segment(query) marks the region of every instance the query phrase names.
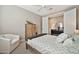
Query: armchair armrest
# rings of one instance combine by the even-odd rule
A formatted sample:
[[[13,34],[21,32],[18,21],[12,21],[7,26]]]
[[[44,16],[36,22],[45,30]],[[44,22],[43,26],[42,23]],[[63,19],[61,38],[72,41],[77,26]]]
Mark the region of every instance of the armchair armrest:
[[[10,48],[10,39],[2,38],[0,38],[0,51],[3,50],[9,50]]]

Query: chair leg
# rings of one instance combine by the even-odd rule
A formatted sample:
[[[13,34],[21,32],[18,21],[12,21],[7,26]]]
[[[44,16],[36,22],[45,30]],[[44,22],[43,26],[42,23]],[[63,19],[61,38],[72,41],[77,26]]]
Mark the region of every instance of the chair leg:
[[[26,42],[26,49],[28,49],[28,44]]]

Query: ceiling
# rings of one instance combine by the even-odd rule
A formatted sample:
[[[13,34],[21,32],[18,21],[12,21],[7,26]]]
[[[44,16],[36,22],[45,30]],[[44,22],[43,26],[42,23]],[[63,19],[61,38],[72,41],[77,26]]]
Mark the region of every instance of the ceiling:
[[[41,15],[39,16],[44,16],[52,14],[58,12],[65,10],[69,8],[72,8],[74,6],[72,5],[18,5],[18,6],[27,10],[36,14]]]

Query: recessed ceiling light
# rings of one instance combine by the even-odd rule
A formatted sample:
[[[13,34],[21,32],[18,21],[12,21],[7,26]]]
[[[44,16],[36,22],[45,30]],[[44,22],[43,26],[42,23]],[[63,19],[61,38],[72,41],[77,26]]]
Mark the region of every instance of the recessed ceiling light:
[[[48,10],[52,10],[54,8],[48,8]]]

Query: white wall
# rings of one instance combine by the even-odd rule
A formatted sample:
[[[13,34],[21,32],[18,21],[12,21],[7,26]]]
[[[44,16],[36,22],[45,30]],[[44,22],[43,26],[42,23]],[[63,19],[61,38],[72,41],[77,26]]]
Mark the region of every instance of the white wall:
[[[25,24],[26,20],[30,21],[36,24],[38,29],[38,33],[41,33],[41,16],[37,15],[26,10],[15,6],[9,6],[11,5],[7,6],[9,5],[5,6],[1,6],[0,9],[0,30],[1,34],[4,33],[12,33],[21,35],[22,38],[24,38],[25,34]]]
[[[76,28],[76,8],[74,8],[74,9],[66,11],[64,14],[64,32],[70,34],[74,34],[74,32]]]
[[[42,17],[42,33],[48,33],[48,17]]]

